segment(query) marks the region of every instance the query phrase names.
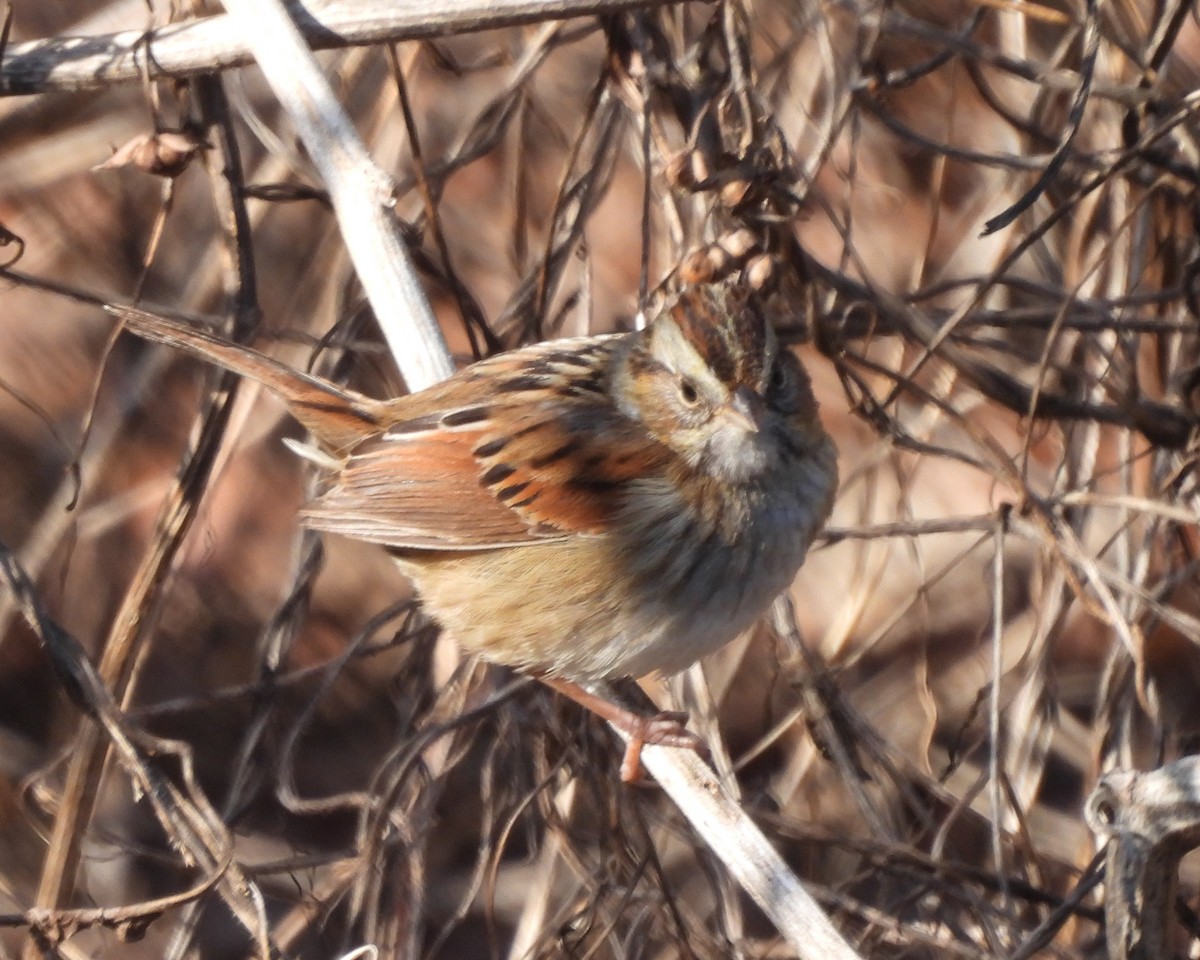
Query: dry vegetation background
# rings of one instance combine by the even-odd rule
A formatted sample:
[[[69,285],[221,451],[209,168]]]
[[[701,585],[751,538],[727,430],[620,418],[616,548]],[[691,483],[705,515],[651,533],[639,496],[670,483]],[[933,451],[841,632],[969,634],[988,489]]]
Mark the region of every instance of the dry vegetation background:
[[[544,336],[627,326],[640,301],[692,251],[744,227],[779,265],[779,327],[800,345],[840,451],[841,489],[833,521],[792,589],[797,631],[781,616],[654,696],[685,703],[742,801],[865,957],[1101,956],[1103,936],[1096,890],[1055,912],[1095,867],[1081,805],[1103,769],[1152,766],[1195,750],[1200,729],[1200,590],[1197,575],[1198,273],[1197,24],[1189,4],[1143,0],[907,0],[828,3],[748,1],[670,6],[322,53],[336,90],[381,167],[392,172],[433,306],[461,359]],[[143,750],[175,795],[182,825],[208,838],[210,859],[190,863],[95,732],[8,591],[0,601],[0,956],[229,957],[334,957],[367,941],[396,957],[750,957],[791,955],[658,790],[618,783],[619,748],[607,728],[539,688],[465,661],[406,605],[406,586],[376,548],[303,534],[294,523],[309,472],[280,442],[299,430],[251,383],[222,407],[211,370],[113,331],[102,311],[6,282],[0,292],[0,539],[19,558],[48,614],[89,651],[132,730],[169,738],[185,753]],[[0,100],[0,217],[19,270],[99,297],[218,317],[261,318],[256,345],[382,396],[402,389],[372,325],[317,178],[256,69],[179,80],[28,93]],[[119,0],[106,6],[14,0],[3,77],[24,40],[154,26],[205,11]],[[107,160],[115,148],[154,131],[177,131],[203,147],[169,179]],[[1185,869],[1180,897],[1196,905],[1196,877]]]

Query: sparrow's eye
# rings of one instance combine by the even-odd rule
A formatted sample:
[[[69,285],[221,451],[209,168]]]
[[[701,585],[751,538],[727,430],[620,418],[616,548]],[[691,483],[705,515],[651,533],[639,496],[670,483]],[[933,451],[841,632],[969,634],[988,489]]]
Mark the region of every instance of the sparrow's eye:
[[[694,382],[689,378],[684,377],[680,381],[679,386],[680,396],[686,405],[693,406],[699,402],[699,392]]]

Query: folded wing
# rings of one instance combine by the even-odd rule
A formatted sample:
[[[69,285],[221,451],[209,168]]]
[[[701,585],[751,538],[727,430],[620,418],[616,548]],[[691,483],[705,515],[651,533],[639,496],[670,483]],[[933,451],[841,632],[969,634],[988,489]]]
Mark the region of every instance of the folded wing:
[[[607,367],[619,338],[589,338],[534,346],[477,364],[439,386],[399,402],[392,426],[356,449],[326,491],[302,513],[307,524],[316,528],[400,548],[443,550],[465,550],[538,543],[575,535],[604,535],[621,505],[631,479],[652,475],[664,467],[670,454],[636,423],[615,410],[605,386]]]

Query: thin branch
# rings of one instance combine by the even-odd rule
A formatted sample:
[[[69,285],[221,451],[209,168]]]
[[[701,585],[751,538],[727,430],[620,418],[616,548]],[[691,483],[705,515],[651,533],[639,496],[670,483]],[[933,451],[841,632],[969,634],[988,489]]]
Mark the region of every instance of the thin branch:
[[[766,914],[802,960],[862,960],[859,954],[849,945],[736,799],[722,786],[716,774],[691,750],[646,744],[641,752],[641,761],[737,881]],[[603,697],[620,702],[620,694],[605,684]],[[629,736],[618,730],[624,740]]]
[[[0,96],[26,95],[55,90],[88,90],[151,79],[184,78],[192,75],[248,65],[255,61],[254,38],[232,12],[224,15],[193,19],[150,31],[133,30],[90,37],[61,37],[11,45],[0,63]],[[400,5],[389,0],[360,0],[354,3],[333,3],[290,6],[289,11],[309,48],[319,50],[434,37],[540,22],[655,7],[678,0],[411,0]]]

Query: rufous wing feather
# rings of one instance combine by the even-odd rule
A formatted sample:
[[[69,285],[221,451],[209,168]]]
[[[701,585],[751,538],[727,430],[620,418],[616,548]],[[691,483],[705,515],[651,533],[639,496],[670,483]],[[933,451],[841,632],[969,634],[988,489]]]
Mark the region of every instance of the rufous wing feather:
[[[492,435],[474,449],[482,467],[481,480],[493,497],[524,518],[531,527],[590,534],[604,533],[620,506],[631,480],[660,472],[669,454],[641,428],[607,406],[575,403],[553,411],[535,406],[511,409],[505,419],[505,433]]]
[[[547,538],[501,502],[481,484],[479,465],[471,450],[479,433],[457,433],[451,442],[438,431],[400,438],[372,441],[350,459],[326,492],[302,511],[302,520],[313,528],[392,546],[422,549],[469,549],[524,543]]]
[[[672,456],[640,426],[616,410],[603,386],[604,368],[616,344],[605,337],[549,346],[539,345],[485,362],[432,390],[398,403],[396,409],[410,415],[356,450],[322,495],[304,511],[304,520],[315,528],[402,548],[455,550],[537,543],[570,535],[603,534],[622,503],[630,480],[655,474]]]

